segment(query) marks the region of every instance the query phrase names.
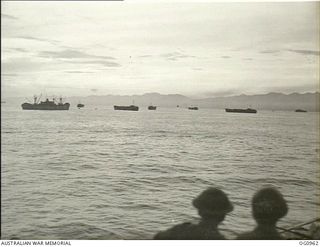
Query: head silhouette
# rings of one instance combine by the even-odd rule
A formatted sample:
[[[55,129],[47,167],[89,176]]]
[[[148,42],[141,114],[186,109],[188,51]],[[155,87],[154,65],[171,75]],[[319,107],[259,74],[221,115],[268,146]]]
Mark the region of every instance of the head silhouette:
[[[287,204],[282,195],[278,190],[272,187],[265,187],[256,192],[253,197],[252,202],[252,213],[254,218],[258,224],[275,224],[279,219],[283,217],[287,214],[288,210]]]
[[[222,190],[215,188],[210,187],[204,191],[197,197],[193,200],[193,206],[198,209],[199,215],[203,218],[212,218],[219,222],[223,220],[226,214],[232,211],[233,210],[233,206],[229,200],[227,196]]]

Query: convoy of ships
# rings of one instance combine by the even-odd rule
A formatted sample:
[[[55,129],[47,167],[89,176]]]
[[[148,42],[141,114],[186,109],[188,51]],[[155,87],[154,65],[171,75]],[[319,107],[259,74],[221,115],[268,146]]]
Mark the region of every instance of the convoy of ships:
[[[34,102],[32,103],[23,103],[21,106],[23,110],[69,110],[70,106],[70,103],[63,103],[62,97],[60,97],[58,102],[54,97],[51,101],[47,97],[45,101],[40,101],[41,96],[40,94],[40,97],[34,96]],[[240,108],[230,109],[232,108],[225,108],[225,112],[232,113],[257,113],[257,109],[248,108],[244,109]],[[131,105],[124,106],[116,105],[113,106],[114,110],[136,111],[139,111],[139,107],[133,104]],[[157,108],[158,107],[151,104],[146,108],[149,110],[156,110]],[[199,110],[199,106],[190,106],[186,109],[193,110]],[[77,108],[80,109],[84,107],[85,105],[81,103],[77,103]],[[296,109],[295,112],[307,112],[306,110],[300,109]],[[2,102],[0,103],[4,103],[6,102]],[[179,107],[179,105],[176,106]]]

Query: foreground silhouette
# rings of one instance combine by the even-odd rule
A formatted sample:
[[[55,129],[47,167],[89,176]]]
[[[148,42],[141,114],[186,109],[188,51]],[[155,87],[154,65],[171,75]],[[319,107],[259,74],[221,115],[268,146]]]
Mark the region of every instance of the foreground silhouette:
[[[252,203],[252,214],[254,218],[257,223],[257,227],[253,231],[245,233],[239,235],[237,239],[241,240],[279,240],[284,238],[278,233],[276,228],[276,224],[279,219],[283,217],[287,214],[288,210],[287,204],[282,195],[279,191],[271,187],[267,187],[260,190],[253,196]]]
[[[193,206],[198,209],[198,213],[201,217],[201,221],[197,224],[193,224],[189,222],[184,223],[177,225],[162,232],[160,232],[154,236],[154,239],[159,240],[221,240],[226,238],[218,231],[218,226],[224,219],[227,213],[231,212],[234,209],[226,194],[222,190],[215,188],[209,188],[202,192],[198,197],[193,200]]]

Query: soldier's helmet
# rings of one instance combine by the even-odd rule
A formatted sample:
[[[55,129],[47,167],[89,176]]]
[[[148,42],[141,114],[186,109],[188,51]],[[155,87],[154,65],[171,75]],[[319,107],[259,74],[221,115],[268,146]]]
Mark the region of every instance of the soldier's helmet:
[[[256,192],[253,197],[252,202],[252,213],[254,218],[259,222],[275,222],[286,215],[288,211],[288,207],[286,202],[282,195],[276,188],[270,187],[265,187]]]
[[[210,215],[224,215],[232,211],[233,210],[233,206],[231,202],[229,200],[226,194],[221,190],[216,188],[210,187],[204,191],[197,197],[193,200],[193,206],[198,209],[201,214]]]

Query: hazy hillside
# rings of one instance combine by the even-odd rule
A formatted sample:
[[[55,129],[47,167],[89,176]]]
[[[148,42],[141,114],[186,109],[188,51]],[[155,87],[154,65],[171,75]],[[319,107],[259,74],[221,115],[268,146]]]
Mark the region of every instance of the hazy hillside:
[[[286,110],[305,109],[309,111],[319,111],[319,93],[318,92],[314,93],[307,93],[303,94],[295,93],[287,95],[280,93],[272,93],[261,95],[250,95],[252,96],[245,95],[225,97],[202,99],[198,101],[198,105],[204,107],[223,108],[227,107],[232,108],[242,108],[251,107],[256,109],[277,110]]]
[[[151,104],[168,107],[179,105],[183,105],[188,106],[193,100],[187,97],[182,95],[176,94],[163,95],[158,93],[148,93],[141,95],[132,95],[128,96],[128,95],[123,96],[117,95],[95,96],[89,96],[81,98],[75,97],[70,97],[70,101],[78,102],[79,101],[90,104],[103,105],[126,105],[135,104],[141,106],[146,106]]]
[[[178,94],[163,95],[158,93],[149,93],[141,95],[126,95],[122,96],[118,95],[113,95],[97,96],[95,95],[83,97],[70,97],[66,99],[73,106],[80,102],[90,106],[98,106],[111,107],[114,105],[129,105],[134,103],[139,106],[147,106],[151,104],[161,107],[175,107],[178,105],[181,107],[187,107],[191,105],[199,106],[201,108],[245,108],[250,107],[259,110],[287,110],[304,109],[308,111],[319,111],[319,92],[314,93],[304,93],[306,94],[293,93],[288,95],[280,93],[271,93],[260,95],[243,95],[227,97],[223,97],[199,99],[194,99]],[[21,105],[21,103],[26,102],[26,98],[3,98],[9,104]],[[32,101],[32,97],[29,97],[29,101]]]

